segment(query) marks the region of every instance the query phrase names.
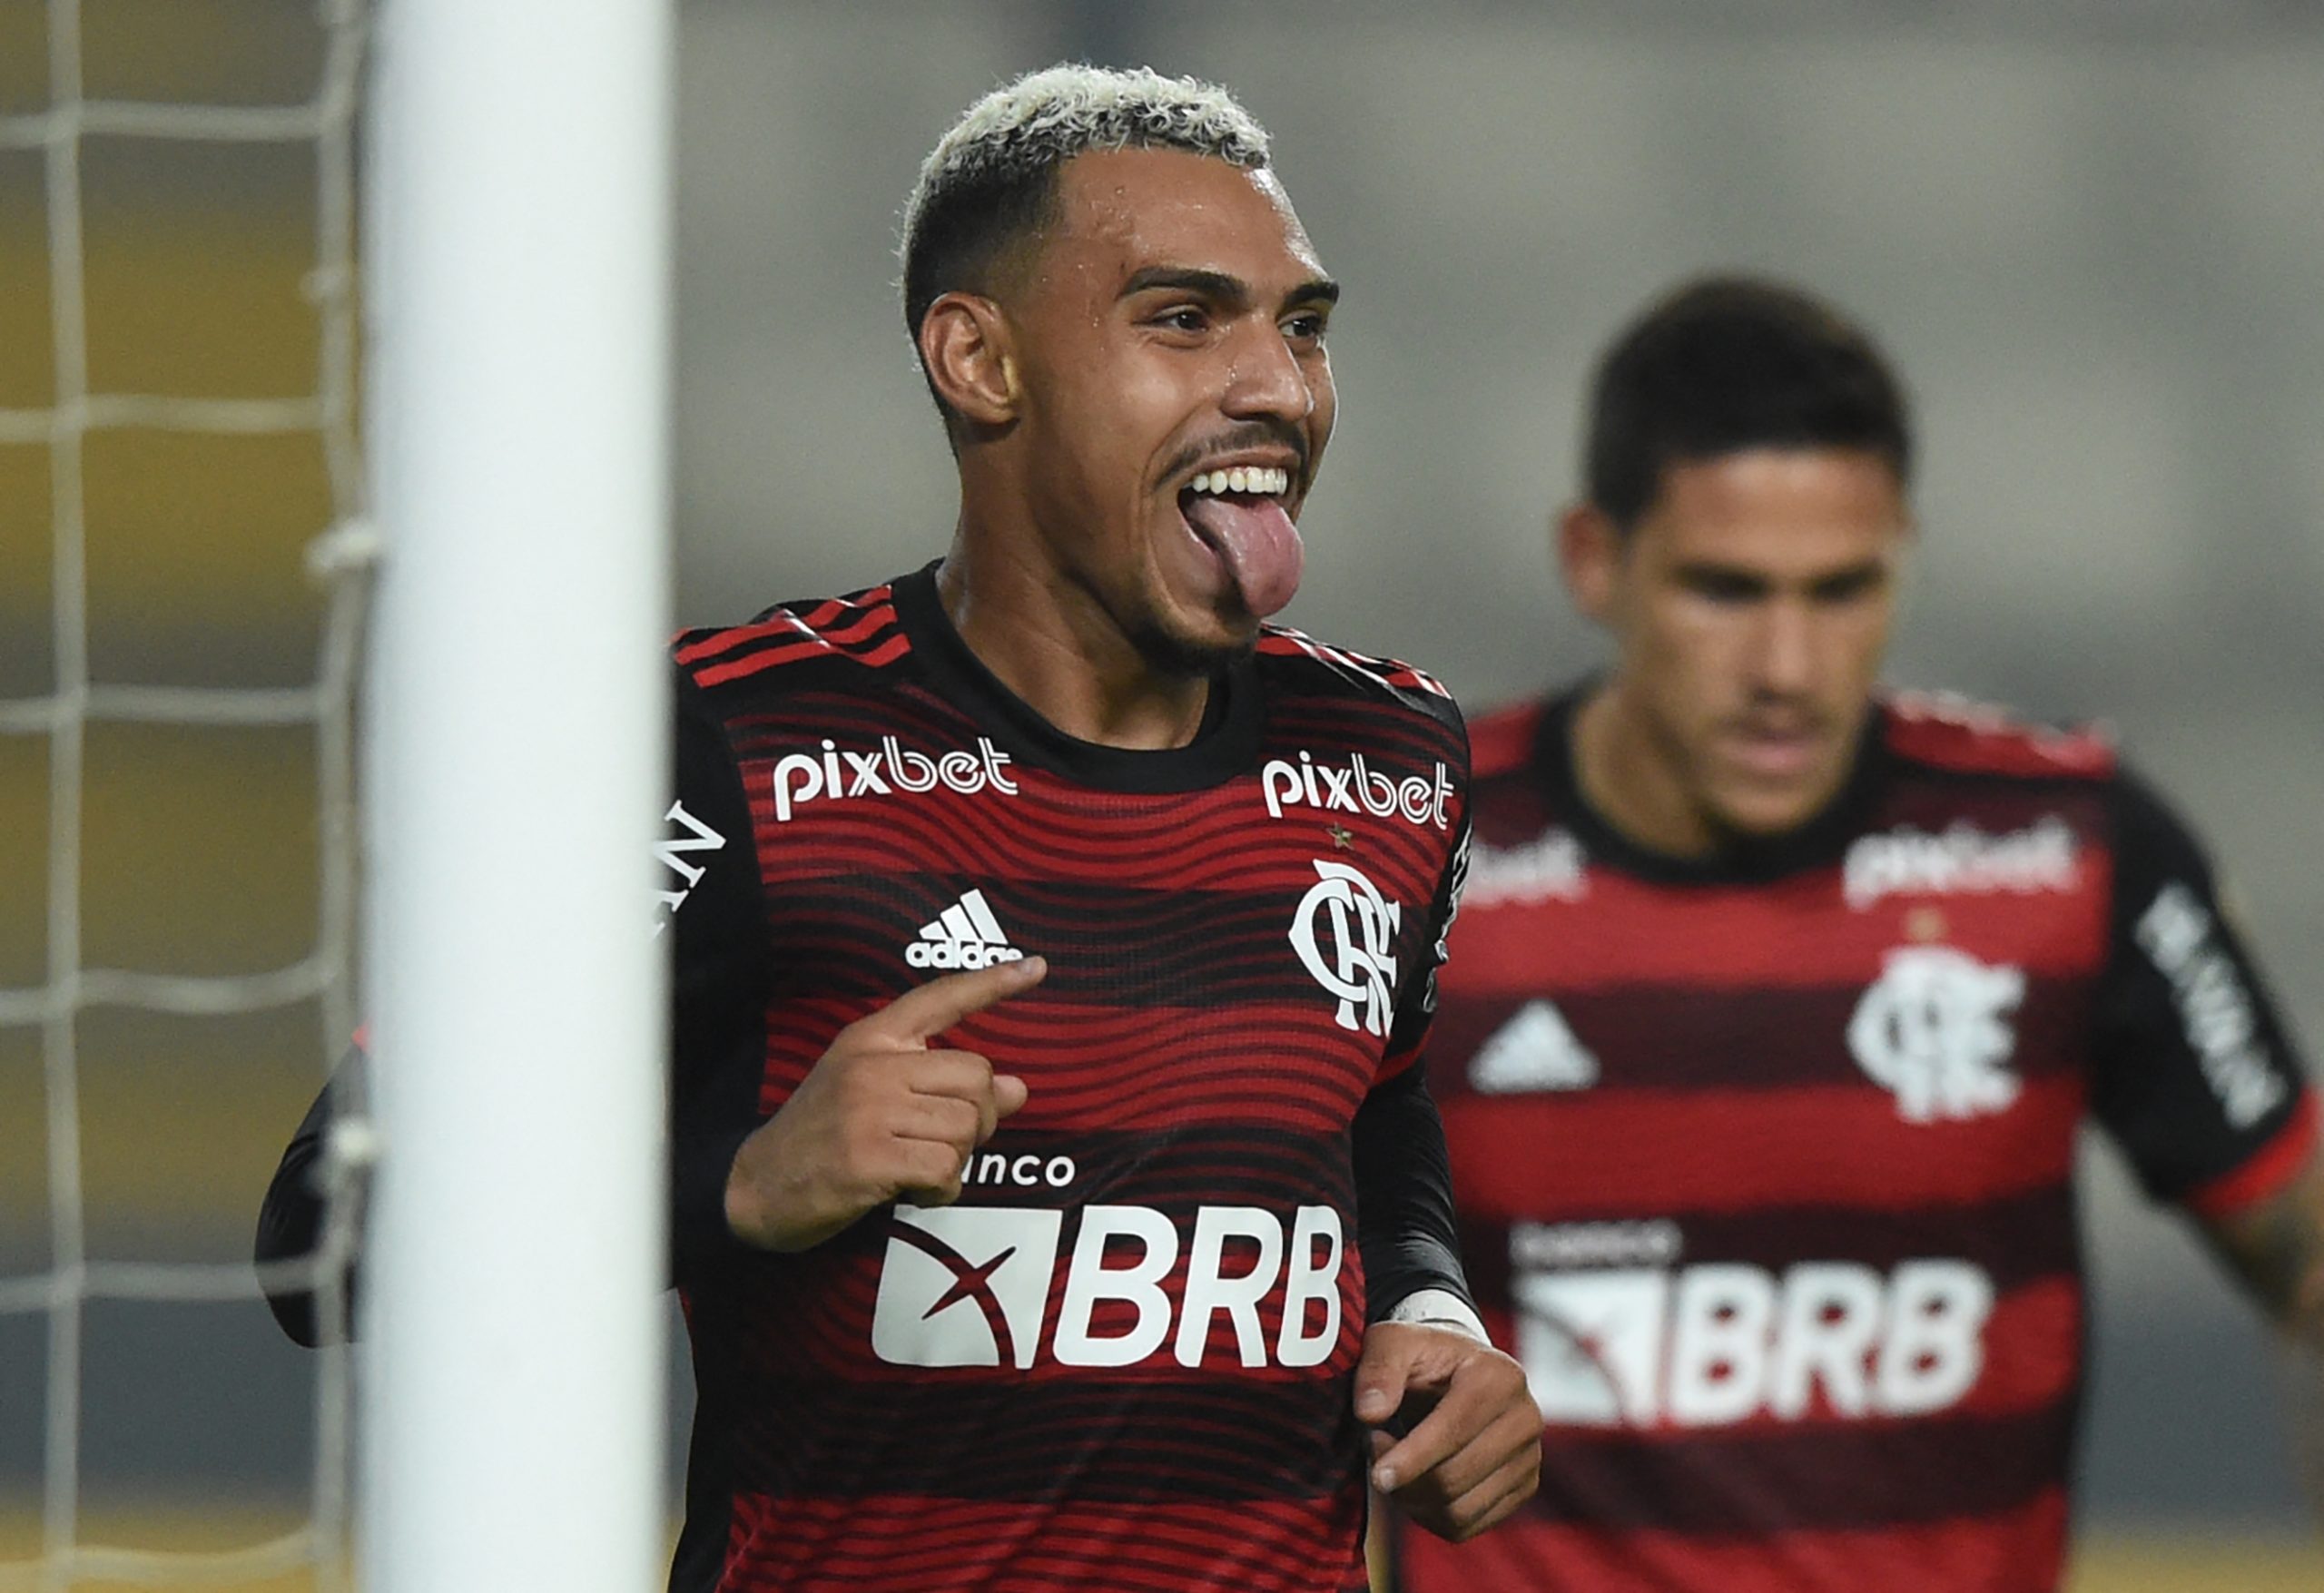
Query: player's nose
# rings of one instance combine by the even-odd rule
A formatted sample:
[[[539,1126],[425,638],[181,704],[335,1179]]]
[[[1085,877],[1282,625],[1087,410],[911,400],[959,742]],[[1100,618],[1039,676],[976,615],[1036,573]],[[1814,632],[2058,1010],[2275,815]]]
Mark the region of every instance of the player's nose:
[[[1236,418],[1273,416],[1295,422],[1305,421],[1315,409],[1316,394],[1308,376],[1280,328],[1265,319],[1254,317],[1241,326],[1228,346],[1224,410]]]

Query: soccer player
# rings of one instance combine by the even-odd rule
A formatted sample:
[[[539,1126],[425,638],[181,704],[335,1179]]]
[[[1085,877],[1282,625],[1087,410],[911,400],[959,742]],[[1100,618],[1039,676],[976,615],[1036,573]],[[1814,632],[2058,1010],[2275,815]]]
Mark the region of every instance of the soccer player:
[[[1532,1489],[1541,1425],[1518,1365],[1485,1342],[1459,1266],[1441,1129],[1418,1063],[1465,852],[1468,750],[1458,711],[1429,676],[1262,624],[1293,596],[1304,556],[1295,526],[1333,427],[1325,327],[1337,296],[1269,166],[1265,132],[1223,92],[1192,83],[1071,66],[1020,79],[976,104],[927,160],[903,227],[904,313],[960,471],[960,514],[942,561],[844,597],[780,604],[750,623],[678,639],[677,801],[669,808],[664,924],[675,947],[674,1240],[699,1391],[677,1589],[1309,1590],[1360,1588],[1366,1472],[1423,1523],[1458,1538],[1507,1515]],[[299,1169],[286,1161],[274,1229],[292,1229]]]
[[[2028,1593],[2057,1585],[2086,1325],[2071,1175],[2077,1127],[2092,1117],[2115,1139],[2152,1195],[2185,1210],[2281,1323],[2324,1343],[2324,1183],[2303,1074],[2195,841],[2098,735],[2043,730],[1948,699],[1907,700],[1876,687],[1910,538],[1911,438],[1897,380],[1866,333],[1805,293],[1761,280],[1709,280],[1674,291],[1619,336],[1596,372],[1586,447],[1587,498],[1558,526],[1565,584],[1614,644],[1605,674],[1475,725],[1474,853],[1431,1050],[1473,1277],[1493,1334],[1522,1361],[1547,1421],[1541,1490],[1509,1528],[1460,1549],[1403,1533],[1398,1559],[1407,1592]]]

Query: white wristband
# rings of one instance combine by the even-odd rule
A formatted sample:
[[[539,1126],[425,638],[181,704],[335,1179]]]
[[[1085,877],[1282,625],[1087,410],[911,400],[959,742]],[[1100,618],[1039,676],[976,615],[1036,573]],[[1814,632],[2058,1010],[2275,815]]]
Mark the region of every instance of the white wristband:
[[[1387,1314],[1386,1321],[1402,1324],[1442,1327],[1464,1332],[1482,1342],[1491,1342],[1481,1320],[1472,1307],[1452,1292],[1439,1288],[1422,1289],[1400,1301]]]

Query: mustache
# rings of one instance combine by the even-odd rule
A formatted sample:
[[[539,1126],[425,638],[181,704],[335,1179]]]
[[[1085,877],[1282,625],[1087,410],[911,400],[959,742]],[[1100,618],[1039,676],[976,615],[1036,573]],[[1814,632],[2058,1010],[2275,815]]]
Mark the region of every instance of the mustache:
[[[1172,460],[1163,474],[1166,477],[1191,470],[1210,458],[1263,446],[1275,446],[1288,448],[1296,457],[1298,483],[1304,487],[1309,480],[1309,445],[1305,435],[1290,420],[1266,417],[1240,422],[1219,436],[1188,447]]]
[[[1836,726],[1837,719],[1817,703],[1788,698],[1764,695],[1718,721],[1722,729],[1730,732],[1752,732],[1774,730],[1780,733],[1827,733]]]

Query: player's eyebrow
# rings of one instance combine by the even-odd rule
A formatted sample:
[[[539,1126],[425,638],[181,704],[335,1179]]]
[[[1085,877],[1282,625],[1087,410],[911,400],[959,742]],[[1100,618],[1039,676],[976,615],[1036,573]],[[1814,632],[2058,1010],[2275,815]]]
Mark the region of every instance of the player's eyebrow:
[[[1157,266],[1141,269],[1128,280],[1118,297],[1124,299],[1154,290],[1174,290],[1198,295],[1224,307],[1240,309],[1254,301],[1250,285],[1231,274],[1204,268]],[[1336,304],[1343,291],[1337,280],[1318,277],[1299,284],[1285,296],[1285,305],[1309,303]]]

